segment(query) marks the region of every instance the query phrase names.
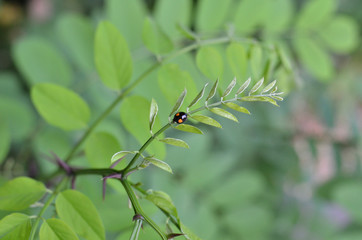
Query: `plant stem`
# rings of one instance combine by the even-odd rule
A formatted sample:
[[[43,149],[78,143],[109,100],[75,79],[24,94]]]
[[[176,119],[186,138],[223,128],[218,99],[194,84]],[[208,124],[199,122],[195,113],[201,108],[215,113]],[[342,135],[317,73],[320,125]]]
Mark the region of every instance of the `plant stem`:
[[[35,235],[40,223],[42,216],[45,212],[49,206],[53,201],[57,195],[61,190],[63,186],[67,179],[65,176],[57,186],[50,196],[44,204],[44,205],[40,211],[33,226],[32,227],[30,236],[29,240],[34,240]]]
[[[144,145],[141,147],[137,153],[132,159],[126,167],[122,170],[123,174],[123,176],[126,176],[130,169],[138,158],[152,142],[156,137],[162,133],[171,126],[171,123],[168,123],[165,125],[160,129],[146,141]]]
[[[233,102],[239,99],[239,98],[234,97],[236,98],[234,98],[227,100],[220,101],[206,106],[206,105],[203,106],[196,109],[192,111],[188,112],[188,115],[191,115],[195,113],[203,110],[207,108],[210,108],[215,107],[224,103],[231,102]]]
[[[169,214],[164,210],[162,208],[158,207],[160,211],[161,210],[166,216],[167,217],[169,217],[169,218],[174,225],[181,231],[182,231],[182,230],[179,225],[175,220],[174,218],[170,217],[170,215],[171,214]],[[141,187],[136,184],[135,184],[131,182],[130,183],[132,186],[134,188],[145,196],[149,195],[146,190],[145,190]]]
[[[163,240],[167,240],[167,237],[155,222],[144,213],[135,194],[132,189],[130,184],[127,179],[122,179],[121,182],[124,187],[131,202],[134,210],[135,214],[140,214],[145,220],[160,236]]]
[[[200,41],[189,45],[175,52],[164,58],[159,62],[156,63],[151,66],[144,72],[134,81],[127,87],[118,96],[100,116],[93,122],[85,132],[81,138],[74,146],[70,151],[65,159],[65,162],[69,162],[72,159],[79,148],[104,118],[109,115],[109,114],[118,103],[125,97],[143,80],[152,72],[164,63],[180,55],[191,51],[199,47],[209,45],[225,43],[232,41],[229,37],[221,37],[223,38],[218,38]]]
[[[74,170],[73,174],[76,175],[92,175],[90,174],[97,175],[101,175],[103,176],[113,174],[121,173],[121,171],[118,171],[114,169],[108,168],[91,168],[87,169],[84,169]]]

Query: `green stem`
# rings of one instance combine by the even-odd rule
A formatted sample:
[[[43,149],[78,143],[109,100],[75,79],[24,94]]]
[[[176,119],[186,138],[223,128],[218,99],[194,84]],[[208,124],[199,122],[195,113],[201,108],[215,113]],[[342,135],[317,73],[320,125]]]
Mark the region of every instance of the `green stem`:
[[[144,72],[133,82],[127,87],[119,95],[101,115],[94,121],[86,131],[78,142],[74,146],[70,151],[65,159],[65,162],[69,162],[74,156],[77,151],[84,142],[93,131],[106,116],[108,116],[115,106],[117,106],[120,101],[129,94],[131,90],[132,90],[143,80],[152,72],[164,63],[182,54],[189,52],[202,46],[217,44],[226,43],[232,40],[228,37],[224,37],[220,38],[212,39],[200,41],[196,43],[191,44],[171,54],[160,61],[156,63],[151,66]]]
[[[209,108],[215,107],[220,105],[224,103],[231,102],[233,102],[239,99],[239,98],[236,97],[228,100],[226,100],[220,101],[209,105],[205,105],[196,109],[192,111],[188,112],[188,116],[189,114],[190,116],[195,113],[203,110]]]
[[[134,239],[138,240],[139,233],[142,226],[142,223],[143,221],[139,219],[134,221],[136,222],[135,223],[132,234],[130,238],[130,240],[134,240]]]
[[[34,238],[40,223],[40,221],[43,215],[49,206],[53,201],[57,195],[61,190],[63,186],[67,179],[68,178],[63,178],[56,188],[44,204],[44,205],[40,211],[32,228],[29,240],[33,240]]]
[[[145,150],[153,141],[153,140],[167,129],[171,126],[171,123],[168,123],[164,126],[148,139],[145,143],[139,150],[137,153],[132,159],[126,167],[122,170],[124,176],[126,176],[130,169],[138,158]]]
[[[131,187],[130,183],[126,179],[122,179],[124,180],[121,180],[122,185],[123,185],[132,204],[135,214],[140,214],[145,220],[160,236],[163,240],[167,240],[167,237],[155,222],[145,214],[139,203],[139,202],[134,192]]]
[[[181,231],[182,231],[179,225],[176,220],[172,217],[171,216],[170,218],[170,214],[166,212],[166,211],[159,207],[158,207],[165,215],[167,217],[169,217],[169,218],[174,225]],[[145,196],[149,195],[146,190],[141,187],[138,185],[131,182],[130,183],[132,186],[134,188]]]
[[[100,175],[105,176],[107,175],[121,173],[121,172],[114,169],[106,168],[92,168],[88,169],[84,169],[74,170],[73,174],[76,175]]]

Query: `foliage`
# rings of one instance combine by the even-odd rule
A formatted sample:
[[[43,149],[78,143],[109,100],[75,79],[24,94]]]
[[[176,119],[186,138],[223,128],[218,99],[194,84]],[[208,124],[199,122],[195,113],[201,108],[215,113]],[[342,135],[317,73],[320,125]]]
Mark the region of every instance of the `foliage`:
[[[12,72],[0,72],[0,160],[4,174],[0,191],[0,207],[3,217],[0,222],[0,239],[201,239],[198,235],[205,239],[286,239],[291,233],[284,230],[301,223],[295,220],[304,197],[288,187],[305,173],[298,173],[296,159],[301,157],[291,142],[298,146],[298,138],[291,136],[287,115],[280,110],[266,108],[260,101],[277,106],[293,90],[301,76],[311,77],[322,83],[330,83],[339,74],[331,54],[349,54],[359,44],[357,23],[350,17],[336,12],[338,2],[334,0],[318,0],[305,2],[298,11],[293,0],[196,1],[158,0],[154,4],[151,16],[147,16],[148,7],[143,1],[107,0],[103,10],[93,8],[91,14],[83,14],[72,11],[61,12],[54,15],[48,26],[35,30],[37,25],[31,22],[22,24],[27,31],[11,45],[11,54],[19,75]],[[325,190],[321,186],[320,201],[329,201],[344,208],[354,223],[361,224],[359,183],[345,181]],[[314,205],[305,213],[315,229],[324,224],[329,226],[309,231],[323,239],[338,236],[336,239],[357,239],[361,234],[360,230],[351,231],[330,227],[325,221],[328,215]],[[187,123],[178,124],[172,120],[177,112],[187,113]],[[309,182],[299,187],[314,188],[314,184]],[[207,126],[225,129],[212,129]]]

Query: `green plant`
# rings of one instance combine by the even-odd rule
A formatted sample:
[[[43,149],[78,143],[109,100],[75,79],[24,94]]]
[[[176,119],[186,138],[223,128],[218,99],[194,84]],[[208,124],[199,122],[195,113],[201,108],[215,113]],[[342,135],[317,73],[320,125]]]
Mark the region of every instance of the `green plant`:
[[[164,131],[169,128],[196,133],[203,132],[193,125],[172,123],[173,116],[182,105],[190,119],[218,127],[222,127],[215,119],[195,113],[205,110],[237,122],[236,116],[218,106],[223,106],[244,113],[250,113],[247,109],[236,104],[236,101],[265,101],[273,104],[282,99],[273,87],[276,82],[271,80],[276,78],[282,90],[288,92],[291,87],[295,64],[291,57],[290,43],[303,66],[319,79],[328,80],[333,74],[333,68],[326,51],[318,47],[319,41],[325,41],[332,50],[344,53],[354,48],[357,43],[355,23],[348,18],[332,17],[336,2],[321,0],[308,3],[298,17],[295,28],[290,27],[292,17],[291,1],[241,1],[231,20],[227,13],[233,1],[200,1],[195,24],[196,32],[191,31],[189,20],[191,1],[180,1],[176,7],[168,1],[159,1],[153,18],[146,18],[141,1],[133,1],[124,7],[125,2],[116,0],[107,2],[107,16],[114,24],[104,20],[98,25],[94,40],[94,63],[92,59],[93,29],[90,20],[75,14],[64,14],[59,17],[56,24],[56,31],[77,71],[73,72],[65,59],[49,41],[39,37],[25,37],[14,44],[13,55],[19,69],[25,77],[27,86],[31,89],[31,99],[36,109],[48,124],[64,130],[83,130],[81,136],[47,128],[41,120],[33,132],[35,117],[25,104],[6,95],[6,106],[1,106],[9,116],[10,121],[0,121],[2,136],[0,156],[6,155],[10,145],[10,138],[20,139],[24,136],[31,136],[17,158],[17,163],[25,162],[28,149],[34,147],[39,169],[35,177],[44,178],[43,182],[55,181],[51,191],[42,183],[25,177],[16,178],[4,184],[0,190],[0,209],[11,211],[29,210],[34,217],[19,213],[13,213],[3,218],[0,223],[0,235],[9,239],[24,238],[57,239],[51,234],[58,233],[65,234],[64,239],[77,239],[78,235],[87,239],[105,239],[105,230],[95,207],[88,197],[80,192],[66,189],[70,180],[72,187],[85,175],[100,175],[103,179],[103,195],[106,191],[105,186],[110,185],[114,191],[119,191],[121,183],[134,209],[134,226],[128,234],[129,228],[121,230],[136,240],[142,223],[147,222],[162,239],[175,237],[179,232],[192,239],[199,239],[181,223],[177,210],[170,197],[164,192],[144,189],[135,173],[151,164],[171,173],[171,167],[164,161],[166,152],[165,143],[187,148],[188,144],[182,140],[164,136]],[[134,191],[157,206],[167,216],[166,225],[167,233],[146,213]],[[202,106],[201,100],[206,90],[205,79],[196,68],[209,80],[220,78],[214,83]],[[44,152],[49,159],[50,150],[54,151],[51,159],[57,163],[58,168],[44,163]],[[121,101],[120,111],[122,127],[118,127],[118,120],[112,121],[118,114],[113,111]],[[134,50],[140,48],[145,57],[137,62],[137,52],[131,55],[130,48]],[[257,216],[270,216],[258,208],[248,209]],[[119,143],[125,133],[120,128],[127,130],[138,143],[129,138]],[[259,39],[252,37],[260,25],[264,27]],[[234,97],[229,96],[236,84],[242,85],[235,93]],[[161,112],[177,102],[170,114]],[[40,136],[35,147],[31,142],[34,135]],[[241,95],[250,84],[254,85],[247,95]],[[120,193],[116,201],[126,201],[125,195]],[[85,78],[94,79],[84,84],[78,81]],[[93,73],[95,64],[101,82]],[[132,183],[128,178],[129,174],[136,175]],[[233,23],[223,28],[227,18]],[[168,117],[168,122],[162,127],[159,119],[165,121]],[[195,55],[196,67],[193,61],[192,51],[197,51]],[[11,133],[7,129],[14,129],[19,126],[23,127]],[[45,195],[43,205],[36,203]],[[291,41],[285,41],[288,35],[294,36]],[[77,141],[70,147],[69,138]],[[51,211],[54,200],[56,213]],[[157,69],[157,79],[151,74]],[[221,98],[213,102],[217,93]],[[323,9],[322,14],[316,13],[317,9]],[[347,32],[339,36],[340,29]],[[230,83],[225,80],[237,77]],[[264,78],[267,85],[262,88]],[[253,76],[243,83],[247,76]],[[112,158],[108,155],[117,152]],[[81,159],[85,154],[87,161]],[[91,183],[100,182],[99,178]],[[132,217],[128,215],[128,224]],[[84,166],[79,167],[75,161]],[[223,63],[225,57],[228,64]],[[8,124],[16,127],[9,128]]]

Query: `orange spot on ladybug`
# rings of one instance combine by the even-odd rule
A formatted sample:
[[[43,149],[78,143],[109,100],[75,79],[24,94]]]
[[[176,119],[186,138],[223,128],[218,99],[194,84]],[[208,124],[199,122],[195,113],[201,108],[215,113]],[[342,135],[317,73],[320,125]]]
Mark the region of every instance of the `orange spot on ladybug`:
[[[183,121],[184,120],[180,119],[179,118],[178,123],[182,123]]]
[[[180,114],[181,113],[176,113],[177,114],[174,116],[179,116]]]

